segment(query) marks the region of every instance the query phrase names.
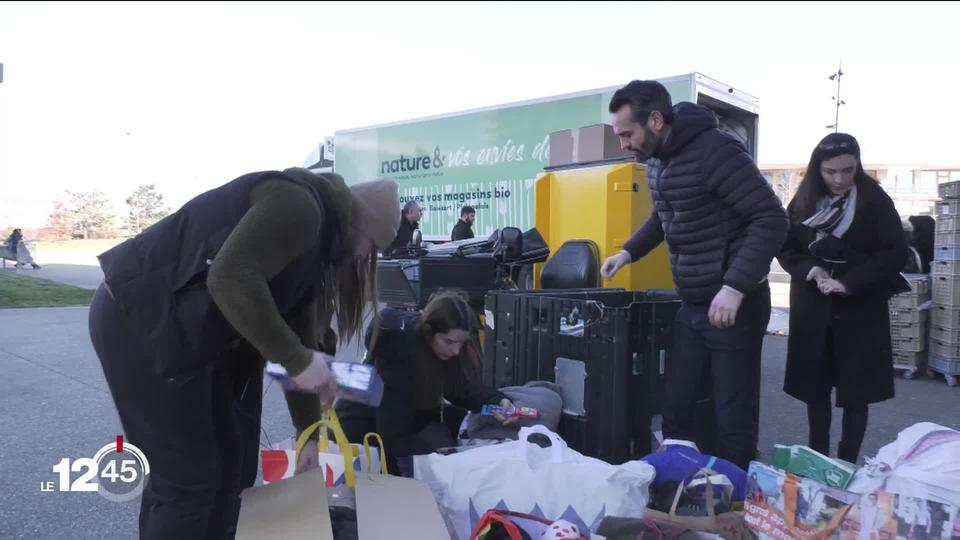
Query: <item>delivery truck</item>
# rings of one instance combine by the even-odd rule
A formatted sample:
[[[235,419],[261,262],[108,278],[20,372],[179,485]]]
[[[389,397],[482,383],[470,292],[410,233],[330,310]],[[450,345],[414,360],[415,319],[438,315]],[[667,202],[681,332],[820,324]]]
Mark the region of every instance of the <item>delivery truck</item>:
[[[485,236],[505,226],[527,229],[535,225],[537,180],[551,164],[550,134],[557,131],[610,122],[608,104],[617,87],[604,88],[374,126],[339,130],[311,155],[306,166],[317,169],[331,167],[351,184],[387,177],[400,183],[401,204],[411,199],[419,201],[424,211],[420,224],[424,239],[447,240],[463,206],[468,205],[476,209],[475,235]],[[709,107],[717,114],[722,127],[739,137],[756,159],[759,110],[757,99],[747,93],[698,73],[657,79],[669,90],[674,102],[689,101]],[[585,219],[603,208],[584,208],[582,214],[570,219]]]

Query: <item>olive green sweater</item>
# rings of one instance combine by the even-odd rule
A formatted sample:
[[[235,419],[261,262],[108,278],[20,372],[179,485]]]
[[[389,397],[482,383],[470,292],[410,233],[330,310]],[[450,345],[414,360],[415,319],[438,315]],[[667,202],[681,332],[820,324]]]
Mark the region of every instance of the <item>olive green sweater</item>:
[[[316,245],[323,219],[321,209],[302,186],[285,180],[271,179],[259,183],[251,193],[250,207],[225,242],[211,265],[207,280],[207,287],[214,301],[226,319],[240,335],[256,349],[264,359],[283,365],[292,377],[306,370],[318,343],[316,301],[288,325],[281,315],[270,293],[268,282],[292,262]],[[318,396],[312,393],[290,392],[286,397],[291,416],[298,433],[320,418],[321,411]],[[319,183],[328,181],[318,177],[311,182]]]

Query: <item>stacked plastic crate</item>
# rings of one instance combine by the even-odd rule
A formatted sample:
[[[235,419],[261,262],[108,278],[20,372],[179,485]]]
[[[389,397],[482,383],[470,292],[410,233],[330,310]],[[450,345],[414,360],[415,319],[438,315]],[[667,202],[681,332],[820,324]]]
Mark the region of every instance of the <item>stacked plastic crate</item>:
[[[926,274],[907,274],[905,276],[911,287],[911,291],[893,296],[889,301],[890,313],[890,331],[893,349],[893,361],[895,369],[903,372],[907,379],[913,378],[917,371],[923,369],[926,364],[929,321],[928,304],[930,300],[930,277]]]
[[[960,182],[951,182],[939,185],[939,194],[941,199],[937,204],[937,219],[935,235],[934,260],[931,266],[933,302],[930,335],[930,352],[928,362],[928,371],[931,376],[942,374],[950,386],[955,386],[960,372]]]

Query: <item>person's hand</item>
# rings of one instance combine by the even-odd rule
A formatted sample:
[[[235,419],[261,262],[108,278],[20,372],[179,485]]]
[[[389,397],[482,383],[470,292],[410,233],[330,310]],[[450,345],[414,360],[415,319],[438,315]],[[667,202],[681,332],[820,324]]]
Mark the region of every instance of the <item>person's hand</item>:
[[[511,425],[517,422],[520,419],[517,417],[506,417],[497,412],[493,412],[493,416],[505,426]],[[501,408],[505,411],[509,411],[513,406],[512,402],[507,398],[501,400],[499,404]]]
[[[735,324],[737,313],[743,298],[743,293],[731,287],[724,285],[712,300],[708,313],[710,322],[714,327],[721,328],[729,327]]]
[[[813,266],[809,272],[806,278],[807,281],[815,281],[819,284],[821,281],[830,279],[831,277],[829,273],[824,268],[817,266]]]
[[[295,469],[295,474],[298,474],[309,471],[318,467],[319,465],[319,461],[318,442],[315,440],[308,440],[300,455],[298,462]]]
[[[314,351],[310,364],[303,372],[292,378],[300,391],[319,393],[321,405],[324,409],[329,408],[335,398],[338,389],[335,377],[330,369],[329,364],[334,358],[324,353]]]
[[[631,257],[627,251],[622,250],[607,258],[604,262],[601,268],[601,275],[606,280],[612,280],[618,271],[624,266],[631,263]]]
[[[827,279],[819,282],[818,287],[821,293],[825,295],[838,294],[845,296],[849,295],[849,291],[843,283],[835,279]]]

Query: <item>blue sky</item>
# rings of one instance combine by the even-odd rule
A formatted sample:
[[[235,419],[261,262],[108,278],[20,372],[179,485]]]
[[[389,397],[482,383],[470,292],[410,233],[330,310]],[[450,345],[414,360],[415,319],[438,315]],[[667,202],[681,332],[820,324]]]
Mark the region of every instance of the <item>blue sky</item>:
[[[0,3],[0,60],[5,66],[0,89],[0,225],[42,225],[52,201],[66,190],[103,189],[122,207],[122,199],[139,183],[156,183],[174,207],[194,195],[249,171],[300,165],[315,144],[338,130],[621,84],[635,78],[655,78],[698,71],[760,98],[760,163],[802,163],[833,121],[833,83],[827,79],[842,56],[844,71],[840,128],[860,138],[866,162],[960,165],[960,112],[950,98],[960,87],[956,25],[960,20],[960,5],[953,3],[658,3],[548,2],[526,3],[61,3]]]

